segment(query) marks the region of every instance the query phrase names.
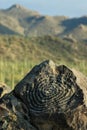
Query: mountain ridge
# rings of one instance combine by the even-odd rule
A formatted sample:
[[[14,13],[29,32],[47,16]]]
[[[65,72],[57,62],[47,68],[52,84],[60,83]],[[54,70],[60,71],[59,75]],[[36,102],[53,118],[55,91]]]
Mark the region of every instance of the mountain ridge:
[[[20,35],[33,37],[49,35],[56,36],[64,38],[65,36],[72,35],[72,39],[73,38],[77,40],[87,40],[87,37],[85,33],[86,32],[85,28],[87,27],[87,16],[84,16],[76,18],[69,18],[65,16],[55,16],[41,15],[39,12],[30,10],[18,4],[14,4],[16,5],[13,5],[7,9],[0,10],[0,17],[1,15],[0,21],[2,21],[2,25],[7,27],[16,33]],[[81,32],[77,30],[80,28]],[[0,33],[1,34],[2,34],[1,30]],[[10,24],[7,23],[11,22],[10,23]],[[78,33],[78,35],[75,34]],[[10,20],[13,19],[15,20]],[[16,25],[14,24],[17,23]],[[18,28],[20,29],[17,29]],[[8,32],[7,33],[8,35]]]

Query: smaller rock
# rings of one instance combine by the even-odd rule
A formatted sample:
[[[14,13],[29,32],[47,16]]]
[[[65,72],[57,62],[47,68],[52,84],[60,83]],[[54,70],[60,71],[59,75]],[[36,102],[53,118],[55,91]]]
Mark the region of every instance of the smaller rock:
[[[1,98],[0,99],[0,130],[37,130],[31,125],[30,120],[28,116],[27,109],[25,105],[18,99],[14,96],[12,92],[10,93],[9,93],[5,95]]]
[[[5,94],[11,91],[10,87],[9,87],[5,84],[4,83],[0,83],[0,98]]]
[[[84,102],[87,108],[87,77],[85,76],[80,72],[74,69],[72,69],[73,73],[76,75],[77,79],[77,83],[82,90],[83,90],[84,96]]]

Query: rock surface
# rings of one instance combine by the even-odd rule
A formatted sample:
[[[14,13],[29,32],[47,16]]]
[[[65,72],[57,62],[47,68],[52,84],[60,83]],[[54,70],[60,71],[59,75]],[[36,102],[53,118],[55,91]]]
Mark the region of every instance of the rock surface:
[[[5,84],[4,83],[0,83],[0,98],[5,94],[10,92],[11,91],[10,87],[9,87]]]
[[[87,105],[86,100],[87,98],[86,93],[86,89],[87,85],[84,83],[87,83],[87,80],[84,79],[83,84],[80,80],[80,74],[73,70],[71,70],[65,66],[64,65],[58,66],[54,63],[53,62],[48,60],[49,61],[45,61],[38,65],[33,68],[15,87],[14,90],[9,93],[4,95],[0,100],[0,129],[5,130],[87,130]]]
[[[77,78],[77,82],[76,80],[77,83],[83,91],[84,95],[84,100],[86,107],[87,105],[87,77],[86,77],[80,72],[74,69],[72,69],[73,72]]]

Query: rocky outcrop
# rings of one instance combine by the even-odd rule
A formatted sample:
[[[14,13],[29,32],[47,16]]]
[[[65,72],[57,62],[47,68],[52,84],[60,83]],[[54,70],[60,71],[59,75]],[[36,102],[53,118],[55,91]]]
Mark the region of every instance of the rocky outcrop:
[[[86,97],[86,86],[82,85],[82,84],[78,82],[77,73],[74,72],[67,67],[63,65],[57,66],[54,62],[50,61],[45,61],[40,64],[34,67],[15,87],[14,90],[9,93],[4,95],[0,100],[0,112],[1,116],[0,121],[0,125],[1,129],[5,130],[87,130],[87,118]],[[84,92],[84,88],[85,86],[85,91]]]

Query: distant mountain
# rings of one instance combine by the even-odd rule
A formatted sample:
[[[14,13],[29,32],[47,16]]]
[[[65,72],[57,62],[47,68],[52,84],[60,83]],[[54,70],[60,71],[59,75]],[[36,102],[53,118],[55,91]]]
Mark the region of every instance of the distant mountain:
[[[0,34],[17,34],[27,36],[43,36],[47,35],[58,36],[63,38],[67,37],[66,40],[69,40],[74,38],[76,40],[82,40],[86,41],[87,39],[87,34],[86,36],[87,30],[87,16],[85,16],[78,18],[70,18],[63,16],[44,16],[35,11],[29,10],[20,5],[14,5],[9,8],[4,10],[0,10]]]

